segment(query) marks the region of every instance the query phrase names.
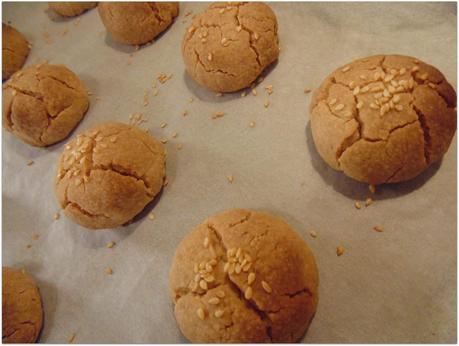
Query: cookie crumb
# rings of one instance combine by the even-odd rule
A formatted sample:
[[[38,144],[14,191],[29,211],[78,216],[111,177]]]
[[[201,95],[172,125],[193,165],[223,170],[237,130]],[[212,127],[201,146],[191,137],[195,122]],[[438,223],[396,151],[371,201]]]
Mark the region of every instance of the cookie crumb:
[[[384,232],[384,228],[382,226],[376,225],[378,226],[374,226],[373,229],[374,231],[379,232]]]
[[[107,267],[106,270],[106,274],[108,275],[112,275],[113,273],[113,271],[111,267]]]
[[[76,335],[77,334],[73,333],[68,337],[67,342],[69,343],[73,343],[75,341]]]
[[[155,218],[155,216],[153,212],[149,213],[148,217],[150,220],[154,220]]]
[[[371,198],[367,198],[365,201],[365,206],[367,207],[373,203],[373,199]]]
[[[106,247],[108,248],[112,248],[117,244],[115,242],[111,241],[108,243],[107,243]]]
[[[368,187],[370,192],[373,194],[376,193],[376,189],[375,185],[370,184]]]
[[[304,93],[307,94],[311,92],[312,90],[311,89],[306,87],[304,90]]]
[[[233,175],[229,175],[228,174],[227,179],[231,184],[234,180],[234,179]]]
[[[345,250],[343,246],[339,246],[336,248],[336,252],[337,256],[339,256],[343,255]]]
[[[357,200],[354,204],[355,208],[357,209],[361,209],[361,207],[362,207],[360,202],[358,201]]]
[[[223,112],[217,111],[219,112],[214,112],[212,116],[212,119],[217,119],[222,117],[226,114]]]
[[[311,237],[314,238],[318,237],[317,236],[317,234],[315,230],[312,230],[309,232]]]
[[[183,115],[184,117],[188,115],[188,110],[184,110],[182,113],[182,117]]]
[[[30,166],[34,164],[34,161],[33,160],[29,160],[27,163],[27,166]]]
[[[60,214],[58,212],[54,214],[53,217],[54,220],[58,220],[60,218]]]
[[[270,101],[268,100],[266,100],[264,104],[264,107],[267,108],[270,106]]]

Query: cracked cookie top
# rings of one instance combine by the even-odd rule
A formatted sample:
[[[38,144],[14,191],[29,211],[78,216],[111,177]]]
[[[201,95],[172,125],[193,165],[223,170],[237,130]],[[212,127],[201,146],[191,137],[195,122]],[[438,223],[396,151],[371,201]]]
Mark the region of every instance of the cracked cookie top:
[[[185,237],[177,248],[170,272],[170,290],[175,306],[175,316],[181,331],[190,341],[200,343],[224,343],[295,342],[304,334],[316,309],[318,298],[318,273],[313,254],[301,237],[284,222],[270,215],[246,210],[230,210],[212,216]]]
[[[456,94],[453,88],[436,68],[412,57],[396,55],[379,55],[357,60],[334,71],[314,93],[310,106],[312,135],[317,149],[322,158],[332,167],[359,181],[371,184],[393,183],[407,180],[416,176],[431,164],[439,160],[447,150],[456,131]]]
[[[279,57],[279,52],[276,16],[269,6],[261,2],[239,3],[222,3],[218,2],[211,5],[202,13],[195,16],[191,25],[185,35],[182,45],[182,52],[187,71],[198,83],[212,90],[222,92],[232,92],[250,86],[267,66],[274,62]]]
[[[98,10],[103,23],[107,30],[116,41],[126,44],[137,45],[144,44],[149,42],[171,25],[174,19],[178,15],[179,5],[177,2],[100,2],[98,6]]]
[[[87,111],[89,104],[87,92],[78,77],[63,65],[38,64],[16,72],[12,77],[3,87],[3,127],[27,143],[36,146],[45,146],[53,144],[65,138],[78,123]]]
[[[2,80],[8,79],[14,73],[22,68],[28,55],[30,50],[28,42],[23,35],[14,28],[6,24],[2,23]]]
[[[60,15],[66,17],[70,17],[77,16],[81,14],[87,10],[91,9],[97,6],[97,2],[49,2],[48,5],[50,9],[51,9]]]
[[[23,271],[7,267],[2,267],[2,343],[34,343],[37,339],[43,324],[43,312],[41,298],[36,284],[32,278]]]
[[[122,225],[135,218],[162,188],[165,175],[165,154],[162,144],[146,133],[136,127],[118,123],[104,123],[81,134],[67,144],[59,160],[57,176],[55,182],[55,189],[58,200],[66,215],[74,221],[83,226],[91,229],[112,228]]]

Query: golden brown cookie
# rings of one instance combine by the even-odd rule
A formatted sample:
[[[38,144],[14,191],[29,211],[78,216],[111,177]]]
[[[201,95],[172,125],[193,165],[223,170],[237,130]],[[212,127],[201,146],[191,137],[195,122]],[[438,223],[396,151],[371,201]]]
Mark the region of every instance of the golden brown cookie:
[[[38,64],[16,72],[12,77],[3,87],[3,127],[27,143],[36,146],[48,146],[66,138],[82,118],[87,110],[89,105],[87,92],[78,77],[63,65]]]
[[[267,66],[277,60],[279,53],[276,16],[269,6],[261,2],[237,3],[223,3],[219,2],[211,5],[202,13],[194,17],[191,27],[187,31],[182,43],[182,52],[187,72],[200,84],[212,90],[220,92],[232,92],[250,86]]]
[[[433,163],[441,159],[447,150],[456,131],[456,93],[440,72],[432,66],[411,57],[396,55],[379,55],[357,60],[334,71],[315,92],[310,105],[312,135],[317,149],[322,158],[332,167],[359,181],[372,184],[393,183],[404,181],[415,177]]]
[[[88,10],[93,8],[97,6],[97,2],[49,2],[48,4],[50,9],[51,9],[60,15],[66,17],[70,17],[77,16]]]
[[[24,271],[7,267],[2,267],[2,343],[32,343],[36,341],[43,325],[43,312],[40,294],[35,281],[28,275]]]
[[[118,123],[104,123],[81,134],[67,144],[60,158],[58,166],[58,172],[55,182],[55,190],[57,198],[66,215],[75,222],[85,227],[93,229],[112,228],[123,225],[134,218],[155,196],[162,188],[165,175],[165,153],[161,143],[148,134],[136,127]]]
[[[179,5],[177,2],[101,2],[98,7],[98,10],[103,23],[107,30],[116,41],[126,44],[137,45],[144,44],[149,42],[171,25],[174,19],[178,15]]]
[[[175,306],[175,316],[182,333],[193,343],[249,343],[272,342],[295,342],[305,333],[314,314],[318,303],[318,285],[319,279],[314,257],[304,240],[283,221],[267,214],[245,210],[230,210],[212,216],[185,237],[177,248],[170,273],[170,290]]]
[[[2,23],[2,60],[3,58],[2,67],[2,80],[8,79],[12,74],[21,69],[25,62],[29,53],[30,49],[29,44],[25,38],[22,34],[12,27],[6,24]]]

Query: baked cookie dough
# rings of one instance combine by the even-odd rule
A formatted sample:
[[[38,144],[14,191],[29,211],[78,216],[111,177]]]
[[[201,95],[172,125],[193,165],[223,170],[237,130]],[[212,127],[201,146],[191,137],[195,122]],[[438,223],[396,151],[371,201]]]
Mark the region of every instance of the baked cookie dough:
[[[14,28],[2,22],[2,80],[8,79],[12,74],[21,69],[25,62],[29,53],[30,49],[28,42],[23,35]]]
[[[16,72],[12,77],[3,87],[3,127],[27,143],[36,146],[47,146],[55,143],[67,137],[86,113],[89,103],[87,92],[78,77],[63,65],[38,64]]]
[[[42,328],[43,322],[43,312],[40,294],[36,284],[32,278],[23,271],[7,267],[2,267],[2,343],[32,343],[36,341]]]
[[[97,2],[49,2],[48,4],[50,9],[51,9],[60,15],[66,17],[72,17],[77,16],[88,10],[93,8],[97,6]]]
[[[430,165],[441,159],[447,150],[456,131],[456,94],[453,88],[436,68],[412,57],[396,55],[379,55],[357,60],[334,71],[314,93],[310,106],[311,126],[314,143],[321,157],[332,167],[359,181],[371,184],[394,183],[408,180],[418,175]]]
[[[58,172],[55,182],[55,190],[57,198],[66,215],[75,222],[85,227],[92,229],[112,228],[123,225],[134,218],[155,196],[162,188],[165,175],[165,153],[161,143],[148,134],[136,127],[118,123],[104,123],[81,134],[67,144],[60,158],[58,166]]]
[[[267,214],[245,210],[230,210],[212,216],[185,237],[177,248],[170,273],[170,290],[175,306],[175,316],[182,333],[193,343],[250,343],[273,342],[295,342],[305,333],[317,307],[319,278],[314,256],[302,238],[283,221]]]
[[[141,45],[149,42],[171,25],[175,17],[178,17],[179,5],[177,2],[101,2],[98,7],[98,10],[103,23],[107,30],[115,40],[121,43],[133,45]]]
[[[194,17],[191,27],[187,31],[182,43],[182,51],[186,69],[190,76],[200,84],[212,90],[220,92],[232,92],[250,86],[268,65],[277,60],[279,53],[276,16],[269,6],[261,2],[237,3],[224,3],[218,2],[211,5],[202,13]]]

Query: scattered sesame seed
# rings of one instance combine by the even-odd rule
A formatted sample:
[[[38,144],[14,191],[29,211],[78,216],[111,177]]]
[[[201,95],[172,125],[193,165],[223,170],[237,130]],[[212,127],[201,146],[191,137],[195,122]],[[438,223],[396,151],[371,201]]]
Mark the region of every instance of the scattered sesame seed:
[[[358,201],[357,200],[354,204],[355,208],[357,209],[361,209],[361,207],[362,207],[360,202]]]
[[[206,38],[202,38],[201,41],[202,43],[206,43],[207,41],[207,39]]]
[[[108,248],[112,248],[117,244],[115,242],[111,241],[108,243],[107,243],[106,247]]]
[[[228,39],[224,37],[221,39],[221,44],[224,45],[227,43]]]
[[[317,234],[315,230],[312,230],[309,232],[311,237],[314,238],[318,237],[317,236]]]
[[[205,280],[201,280],[199,281],[199,285],[203,290],[207,290],[208,288],[207,282]]]
[[[337,101],[337,99],[336,98],[332,98],[328,103],[330,106],[334,105]]]
[[[32,244],[27,244],[26,247],[28,249],[30,249],[32,246]]]
[[[198,308],[196,312],[198,317],[202,320],[206,319],[205,318],[205,313],[203,309],[202,308]]]
[[[261,284],[263,288],[267,293],[271,293],[272,291],[272,289],[269,284],[265,281],[261,281]]]
[[[365,206],[367,206],[367,207],[373,203],[373,202],[372,198],[367,198],[365,201]]]
[[[252,90],[252,94],[255,96],[257,96],[257,91],[254,87]]]
[[[225,8],[223,8],[219,10],[219,13],[222,14],[225,12]]]
[[[224,310],[220,309],[219,309],[215,311],[214,316],[217,318],[219,318],[223,316],[224,314]]]
[[[343,246],[339,246],[336,248],[336,252],[337,256],[339,256],[343,255],[345,250]]]
[[[153,212],[149,213],[148,217],[150,220],[154,220],[155,218],[155,216]]]
[[[361,109],[362,108],[364,104],[363,101],[359,101],[356,105],[357,110],[358,109]]]
[[[270,101],[268,100],[266,100],[264,104],[264,107],[267,108],[270,106]]]
[[[250,300],[253,296],[253,291],[252,287],[248,286],[250,287],[247,287],[244,293],[244,298],[248,300]]]
[[[224,266],[224,272],[227,273],[229,269],[230,263],[228,262],[226,262]]]
[[[353,95],[358,95],[360,91],[360,87],[358,86],[356,87],[355,87],[353,91]]]
[[[173,137],[171,138],[177,138],[178,137],[178,133],[177,132],[173,132],[171,136]]]
[[[354,81],[350,81],[348,85],[350,88],[353,88],[355,84],[355,82]]]
[[[187,116],[188,114],[188,110],[184,110],[182,113],[182,116]]]
[[[166,139],[162,139],[159,141],[163,144],[165,144],[169,141]]]
[[[398,111],[402,111],[403,110],[403,106],[398,104],[396,106],[395,104],[395,109]]]
[[[29,160],[27,163],[27,166],[30,166],[34,164],[34,161],[33,160]]]
[[[191,103],[195,100],[194,99],[193,97],[189,97],[188,100],[189,103]]]
[[[161,128],[165,128],[167,126],[167,122],[166,124],[165,122],[161,124],[160,127]]]
[[[226,297],[225,296],[225,292],[223,291],[220,291],[216,292],[217,297],[222,298]]]
[[[32,234],[32,239],[34,240],[38,240],[40,238],[40,234],[36,233]]]
[[[349,66],[345,66],[347,67],[344,67],[341,71],[344,73],[350,70],[352,68]]]
[[[344,109],[345,105],[344,107],[344,104],[338,104],[334,109],[335,111],[339,111],[343,109]]]
[[[239,32],[242,30],[242,26],[240,25],[236,27],[236,31]]]
[[[253,35],[254,40],[257,41],[259,38],[258,32],[257,34],[256,31]]]
[[[364,75],[360,75],[359,78],[363,80],[366,80],[368,78]]]
[[[222,117],[226,114],[224,112],[218,111],[216,112],[214,112],[212,116],[212,119],[217,119]]]
[[[433,89],[437,89],[437,85],[433,83],[428,83],[428,86]]]
[[[208,248],[209,244],[209,239],[210,238],[206,237],[205,236],[203,244],[205,248]]]
[[[419,71],[419,66],[413,66],[411,70],[413,72]]]
[[[250,285],[255,281],[256,276],[254,272],[252,272],[248,274],[247,280],[247,284]]]
[[[304,93],[307,94],[311,92],[311,89],[306,87],[304,90]]]
[[[207,58],[208,61],[212,61],[213,55],[212,57],[212,53],[208,53]]]
[[[379,109],[379,108],[375,103],[371,103],[370,106],[370,108],[375,109]]]
[[[414,60],[413,61],[414,64],[419,64],[419,60],[416,59]]]
[[[379,232],[384,232],[384,228],[381,226],[374,226],[373,229],[374,231]]]
[[[113,274],[113,271],[111,267],[107,267],[106,270],[106,274],[111,275]]]
[[[255,121],[254,123],[253,121],[249,123],[249,127],[254,128],[255,126]]]

